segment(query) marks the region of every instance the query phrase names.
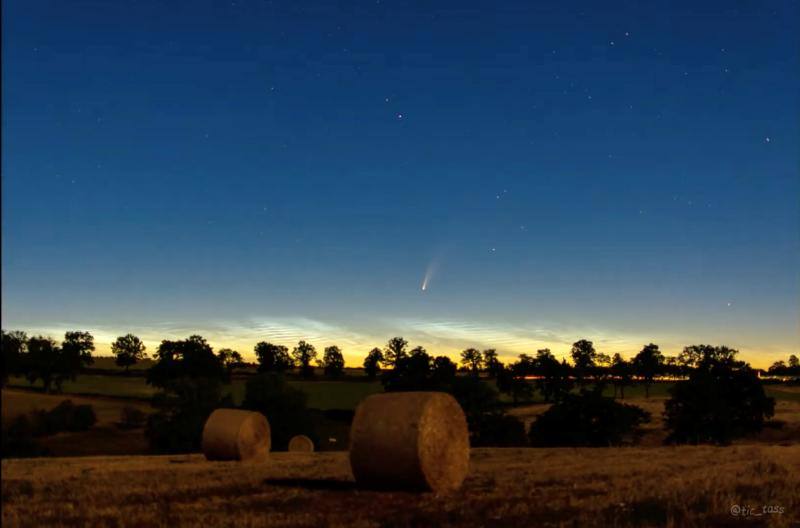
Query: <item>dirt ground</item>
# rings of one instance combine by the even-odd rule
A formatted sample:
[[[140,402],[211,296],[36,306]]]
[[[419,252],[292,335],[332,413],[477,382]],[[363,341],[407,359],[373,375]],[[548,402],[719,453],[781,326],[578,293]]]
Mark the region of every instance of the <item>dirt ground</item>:
[[[462,489],[450,494],[369,491],[358,488],[352,480],[346,452],[305,454],[273,453],[267,463],[254,464],[207,462],[199,455],[147,457],[97,457],[15,460],[2,461],[3,526],[238,526],[316,527],[471,526],[794,526],[800,523],[800,446],[727,446],[578,449],[473,449],[470,473]]]

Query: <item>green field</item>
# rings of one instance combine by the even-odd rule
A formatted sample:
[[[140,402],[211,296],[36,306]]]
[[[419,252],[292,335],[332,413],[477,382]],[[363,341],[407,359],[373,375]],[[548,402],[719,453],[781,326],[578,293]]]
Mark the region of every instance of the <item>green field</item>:
[[[371,394],[383,391],[380,382],[356,381],[312,381],[290,380],[289,384],[308,394],[308,407],[322,410],[335,409],[354,409],[361,400]],[[74,381],[66,381],[63,386],[63,394],[97,395],[121,398],[150,399],[157,390],[145,383],[145,378],[138,376],[104,375],[100,374],[82,374]],[[246,379],[234,379],[227,389],[238,405],[244,397]],[[41,383],[30,385],[24,378],[12,377],[9,381],[9,386],[16,388],[41,388]]]
[[[320,380],[309,381],[290,379],[289,384],[305,392],[308,396],[308,407],[322,410],[339,409],[354,409],[362,399],[372,394],[383,391],[380,381],[366,381],[362,378],[351,379],[346,378],[340,381]],[[150,399],[157,390],[147,384],[142,376],[126,376],[118,374],[82,374],[74,381],[66,381],[63,386],[63,394],[97,395],[121,398]],[[778,400],[800,402],[800,388],[783,385],[764,385],[768,394]],[[238,405],[243,400],[246,378],[238,378],[226,387]],[[650,388],[650,398],[668,398],[673,383],[654,383]],[[625,399],[643,399],[645,395],[644,385],[634,385],[625,388]],[[9,386],[17,388],[42,388],[40,383],[31,385],[22,377],[12,377],[9,381]],[[609,396],[613,396],[613,386],[607,386],[604,393]],[[510,396],[503,394],[500,399],[507,403],[511,402]],[[535,392],[533,404],[542,401],[539,395]]]

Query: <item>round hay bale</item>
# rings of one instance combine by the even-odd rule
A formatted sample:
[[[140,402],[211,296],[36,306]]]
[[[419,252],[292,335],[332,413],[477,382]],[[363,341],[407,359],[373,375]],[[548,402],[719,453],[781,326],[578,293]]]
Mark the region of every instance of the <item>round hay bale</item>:
[[[308,436],[304,435],[296,435],[291,438],[288,444],[288,452],[298,452],[309,453],[314,452],[314,443]]]
[[[271,445],[271,436],[269,423],[262,413],[232,409],[218,409],[212,412],[205,424],[202,437],[202,450],[208,460],[229,460],[258,461],[265,460],[268,455]]]
[[[398,392],[371,395],[360,403],[355,413],[350,434],[350,463],[357,483],[365,487],[443,491],[453,490],[460,487],[468,471],[470,450],[467,423],[462,408],[451,395],[439,392]]]

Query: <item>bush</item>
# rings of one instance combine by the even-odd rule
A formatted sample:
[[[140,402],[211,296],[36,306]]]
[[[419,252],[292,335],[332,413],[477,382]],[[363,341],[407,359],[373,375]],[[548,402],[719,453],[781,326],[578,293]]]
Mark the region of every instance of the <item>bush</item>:
[[[79,431],[85,431],[91,428],[97,421],[96,415],[91,405],[77,405],[73,407],[71,415],[69,415],[66,426],[66,430],[74,432]]]
[[[37,426],[33,422],[29,416],[21,415],[12,420],[10,424],[2,429],[2,448],[0,451],[0,458],[15,458],[43,456],[49,454],[48,450],[40,445],[35,439]]]
[[[157,393],[153,398],[153,405],[158,411],[148,417],[145,433],[153,450],[166,453],[183,453],[196,451],[200,449],[203,428],[208,417],[215,408],[233,406],[229,398],[221,398],[220,383],[217,379],[191,378],[184,378],[166,383],[164,391]]]
[[[559,402],[554,404],[531,425],[529,432],[531,444],[537,446],[609,446],[635,442],[639,435],[638,427],[650,419],[650,414],[639,407],[619,403],[612,399],[601,395],[598,391],[584,391],[579,394],[567,394]]]
[[[471,445],[475,447],[519,447],[528,445],[523,422],[516,417],[500,412],[491,412],[473,417]]]
[[[306,407],[307,397],[305,393],[288,385],[281,374],[271,373],[264,373],[249,379],[246,384],[245,395],[242,408],[259,412],[266,416],[270,424],[273,450],[286,450],[291,437],[300,434],[304,434],[310,437],[316,444],[317,440],[311,416]]]
[[[126,406],[121,409],[119,426],[124,429],[135,429],[143,426],[147,418],[145,413],[136,407]]]
[[[749,367],[719,363],[693,371],[688,380],[679,382],[671,389],[671,399],[665,403],[665,426],[669,432],[667,443],[707,443],[728,444],[732,439],[762,430],[765,420],[774,414],[774,398],[767,397],[756,373]]]
[[[515,417],[505,414],[500,404],[497,391],[488,384],[473,376],[460,376],[453,379],[449,387],[449,391],[461,406],[465,413],[470,433],[470,443],[474,446],[520,446],[526,444],[523,423]]]
[[[65,400],[49,411],[36,411],[31,414],[31,426],[34,436],[43,436],[50,435],[65,431],[76,432],[89,430],[96,422],[96,415],[91,405],[74,405],[71,400]]]

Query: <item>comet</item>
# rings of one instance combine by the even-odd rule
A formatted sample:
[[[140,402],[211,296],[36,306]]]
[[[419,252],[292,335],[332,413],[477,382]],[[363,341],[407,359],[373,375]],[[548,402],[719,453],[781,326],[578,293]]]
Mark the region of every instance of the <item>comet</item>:
[[[438,267],[438,260],[434,258],[428,266],[425,273],[421,286],[421,291],[425,293],[428,289],[431,281]]]

